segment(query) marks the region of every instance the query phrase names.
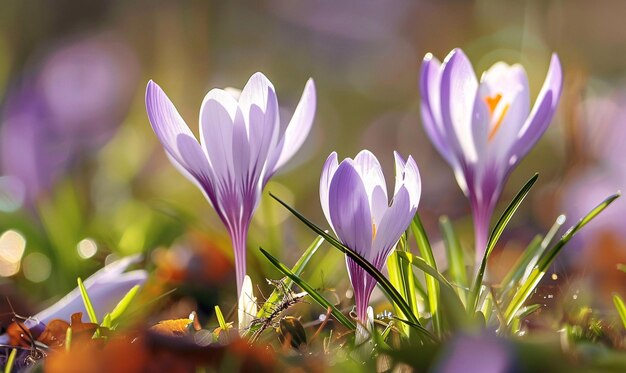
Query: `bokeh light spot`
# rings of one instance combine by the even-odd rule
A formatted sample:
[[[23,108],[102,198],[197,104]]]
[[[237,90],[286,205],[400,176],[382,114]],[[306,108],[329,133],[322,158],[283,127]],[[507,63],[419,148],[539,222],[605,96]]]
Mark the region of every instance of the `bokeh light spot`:
[[[45,255],[38,252],[34,252],[29,254],[24,258],[23,263],[23,271],[24,275],[28,280],[32,282],[39,283],[44,281],[48,279],[51,273],[51,263],[49,258]]]
[[[83,259],[88,259],[94,256],[97,252],[98,248],[96,243],[93,239],[85,238],[78,243],[76,247],[79,256]]]
[[[0,276],[5,277],[13,276],[19,272],[21,259],[24,253],[26,245],[26,239],[18,232],[14,230],[9,230],[0,235]]]

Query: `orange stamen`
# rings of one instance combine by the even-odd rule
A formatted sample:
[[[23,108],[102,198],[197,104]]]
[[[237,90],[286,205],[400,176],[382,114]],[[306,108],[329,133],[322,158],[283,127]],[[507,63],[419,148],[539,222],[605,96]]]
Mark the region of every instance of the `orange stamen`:
[[[376,237],[377,230],[376,228],[376,224],[372,223],[372,242]]]
[[[494,113],[499,103],[502,98],[502,94],[497,94],[493,96],[488,96],[484,99],[488,107],[491,117],[493,118]],[[490,142],[498,131],[508,110],[510,105],[508,103],[502,111],[500,115],[495,124],[488,135],[488,139]]]
[[[491,141],[499,129],[500,126],[508,110],[510,105],[508,104],[507,104],[502,111],[502,112],[496,123],[490,132],[488,138],[489,141]]]
[[[502,97],[502,95],[501,94],[497,94],[493,96],[488,96],[484,99],[489,109],[490,113],[492,116],[498,104]]]

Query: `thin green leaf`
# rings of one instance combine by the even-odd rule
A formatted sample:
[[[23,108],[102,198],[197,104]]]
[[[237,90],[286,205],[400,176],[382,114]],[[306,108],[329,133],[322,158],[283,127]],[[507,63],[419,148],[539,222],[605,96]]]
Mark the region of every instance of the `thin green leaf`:
[[[532,271],[527,281],[524,282],[509,304],[505,313],[507,323],[511,322],[517,312],[522,306],[531,294],[545,274],[557,255],[567,242],[583,227],[619,197],[619,192],[607,198],[586,215],[575,225],[570,228],[555,245],[545,252],[539,261],[537,265]]]
[[[467,276],[463,250],[455,233],[452,224],[447,216],[443,216],[439,218],[440,229],[441,229],[445,245],[448,262],[450,276],[454,282],[463,287],[468,287]]]
[[[445,278],[444,276],[426,262],[423,258],[404,252],[397,252],[397,255],[402,259],[407,261],[430,276],[439,283],[440,287],[442,302],[442,309],[450,318],[450,323],[454,326],[463,326],[467,324],[465,308],[454,288]]]
[[[353,250],[345,246],[340,242],[310,221],[296,210],[281,200],[277,197],[270,193],[270,196],[276,200],[287,209],[295,216],[316,233],[321,236],[334,247],[341,251],[353,260],[371,276],[377,281],[380,288],[392,302],[396,303],[405,315],[413,322],[419,324],[419,320],[412,314],[410,307],[387,278],[376,268],[370,263]]]
[[[411,223],[411,230],[413,234],[420,253],[425,262],[437,272],[437,266],[431,246],[419,215],[417,212]],[[439,313],[439,303],[440,299],[439,294],[439,286],[436,280],[430,276],[425,276],[426,287],[428,294],[428,300],[429,310],[432,316],[433,324],[433,328],[437,336],[441,336],[442,332],[442,325]]]
[[[110,315],[112,323],[119,319],[126,310],[133,300],[138,292],[140,285],[136,285],[131,288],[119,302],[111,312]]]
[[[109,313],[105,314],[105,315],[101,324],[102,327],[111,329],[112,323],[111,314]]]
[[[396,251],[393,251],[387,260],[387,264],[390,281],[404,297],[404,298],[409,300],[409,304],[415,317],[419,317],[418,303],[417,299],[419,292],[416,286],[416,280],[410,264],[406,261],[399,258]],[[409,336],[410,330],[410,325],[405,323],[400,325],[406,336]],[[395,303],[394,305],[395,311],[399,318],[407,318]]]
[[[504,295],[526,281],[532,270],[542,256],[564,223],[566,219],[564,215],[560,215],[544,238],[542,240],[541,236],[536,236],[516,262],[509,273],[505,277],[501,283],[502,293],[501,299],[503,300],[507,299]]]
[[[12,349],[6,362],[5,368],[4,369],[4,373],[11,373],[14,363],[17,352],[17,349],[13,348],[15,349]]]
[[[230,328],[229,327],[225,320],[225,319],[221,310],[219,306],[217,304],[214,309],[215,309],[215,311],[217,319],[219,326],[222,330],[226,330]]]
[[[72,328],[70,327],[68,327],[66,331],[65,342],[65,351],[68,352],[70,351],[72,340]]]
[[[540,235],[536,235],[520,256],[501,282],[500,286],[502,289],[501,293],[502,295],[500,299],[504,299],[506,294],[513,289],[518,286],[531,261],[538,260],[538,259],[543,251],[541,243],[543,239]]]
[[[420,334],[426,336],[429,341],[436,343],[438,342],[438,339],[431,333],[429,331],[419,324],[414,323],[410,321],[397,317],[393,317],[393,319],[400,321],[400,322],[409,326],[415,329],[420,332]]]
[[[528,180],[513,199],[499,219],[490,234],[486,250],[483,256],[480,267],[478,272],[472,289],[470,293],[469,310],[471,314],[474,314],[478,306],[478,300],[480,293],[488,259],[498,240],[511,218],[529,192],[532,187],[538,178],[538,174],[536,174]]]
[[[357,327],[356,326],[353,321],[348,318],[332,304],[328,301],[307,283],[295,274],[283,264],[262,248],[260,249],[263,255],[281,272],[290,279],[303,290],[308,293],[311,298],[317,302],[322,308],[326,309],[331,308],[331,313],[335,318],[339,322],[347,328],[353,330]]]
[[[626,330],[626,305],[625,305],[623,300],[618,294],[614,294],[613,297],[613,301],[623,325]]]
[[[81,278],[77,278],[77,281],[83,301],[86,310],[89,318],[92,323],[98,324],[97,317],[91,301],[88,295],[85,287]]]
[[[542,305],[540,304],[534,304],[522,308],[517,312],[516,317],[516,318],[521,319],[523,319],[527,317],[542,307]]]
[[[295,275],[300,276],[310,260],[324,241],[323,236],[318,236],[305,251],[292,268],[291,270]],[[271,314],[274,305],[280,301],[281,295],[280,290],[276,287],[257,314],[257,318],[263,318]],[[287,277],[283,281],[287,289],[291,288],[293,281]]]

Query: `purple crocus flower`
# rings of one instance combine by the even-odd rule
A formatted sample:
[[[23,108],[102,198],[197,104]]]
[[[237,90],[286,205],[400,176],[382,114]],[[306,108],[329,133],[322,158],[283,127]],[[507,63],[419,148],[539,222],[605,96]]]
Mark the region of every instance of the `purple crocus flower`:
[[[111,312],[117,304],[131,288],[137,285],[142,285],[147,278],[147,272],[143,270],[124,271],[139,260],[141,256],[131,256],[116,261],[106,266],[92,275],[83,282],[97,316],[100,321],[107,312]],[[79,312],[87,314],[79,288],[76,288],[54,304],[27,320],[26,325],[30,328],[39,327],[43,330],[46,324],[55,319],[69,321],[72,314]],[[0,344],[6,344],[9,340],[7,335],[0,335]]]
[[[232,90],[213,89],[205,96],[200,111],[200,144],[196,139],[172,103],[160,87],[150,80],[146,93],[146,108],[153,129],[175,167],[202,190],[229,232],[234,249],[238,292],[240,292],[246,272],[246,237],[251,218],[260,200],[263,188],[272,175],[293,156],[306,139],[313,122],[316,104],[315,88],[312,78],[306,83],[303,94],[287,127],[280,126],[278,103],[273,85],[262,73],[256,73],[251,77],[238,97],[232,94]]]
[[[386,184],[380,164],[371,152],[363,150],[354,159],[346,158],[339,165],[336,152],[331,153],[324,165],[320,181],[320,197],[321,205],[327,220],[341,242],[358,253],[378,269],[382,269],[387,258],[410,223],[416,212],[421,192],[421,182],[417,165],[410,155],[406,163],[397,152],[394,153],[396,169],[395,189],[391,204],[389,204]],[[366,324],[368,303],[376,281],[351,259],[346,258],[348,271],[354,291],[357,317],[362,324]]]
[[[420,87],[422,115],[425,130],[431,141],[440,153],[452,167],[459,185],[470,201],[474,222],[477,263],[481,260],[486,248],[490,221],[496,204],[508,176],[521,159],[525,156],[546,130],[556,110],[562,87],[562,69],[557,55],[553,53],[547,76],[531,111],[528,79],[524,68],[517,64],[510,66],[502,62],[496,63],[477,80],[472,65],[461,49],[454,49],[442,64],[430,54],[425,55],[421,70]]]

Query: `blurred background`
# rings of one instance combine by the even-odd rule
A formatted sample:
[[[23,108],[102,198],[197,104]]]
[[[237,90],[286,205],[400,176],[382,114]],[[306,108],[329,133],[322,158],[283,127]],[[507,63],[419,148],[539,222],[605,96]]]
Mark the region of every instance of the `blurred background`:
[[[291,266],[315,236],[266,195],[270,190],[322,226],[327,227],[318,202],[318,179],[325,157],[335,149],[341,158],[352,157],[364,147],[373,151],[381,161],[389,184],[393,179],[393,150],[415,157],[422,173],[423,193],[419,211],[434,244],[441,249],[438,219],[443,214],[450,216],[467,249],[473,244],[468,204],[454,180],[451,170],[426,139],[419,114],[418,74],[422,57],[430,51],[441,60],[454,47],[462,47],[471,59],[478,75],[499,60],[523,64],[528,72],[533,101],[545,77],[551,52],[558,52],[565,72],[564,91],[557,114],[547,133],[509,179],[500,212],[525,181],[538,171],[541,179],[504,234],[490,264],[494,283],[536,234],[545,234],[560,213],[568,215],[567,227],[610,194],[626,186],[624,147],[626,140],[626,28],[621,26],[626,10],[626,2],[618,0],[452,1],[357,0],[339,1],[168,1],[74,0],[32,1],[4,0],[0,6],[0,294],[0,312],[6,313],[8,296],[17,312],[31,315],[75,286],[77,276],[85,277],[116,257],[141,253],[153,275],[154,294],[176,287],[167,311],[179,317],[196,307],[209,313],[215,304],[234,306],[236,292],[230,242],[225,229],[200,192],[170,165],[148,122],[143,99],[149,78],[161,85],[196,134],[199,107],[206,92],[213,87],[242,87],[253,72],[263,71],[276,86],[284,121],[290,117],[309,76],[315,78],[319,103],[314,128],[302,150],[267,187],[249,235],[249,272],[266,296],[270,290],[262,279],[280,277],[256,250],[263,247]],[[626,293],[626,274],[617,270],[617,263],[626,263],[626,203],[618,200],[565,250],[542,287],[565,307],[572,302],[605,307],[612,292]],[[304,276],[320,289],[344,299],[349,286],[342,256],[326,246],[319,251]]]

